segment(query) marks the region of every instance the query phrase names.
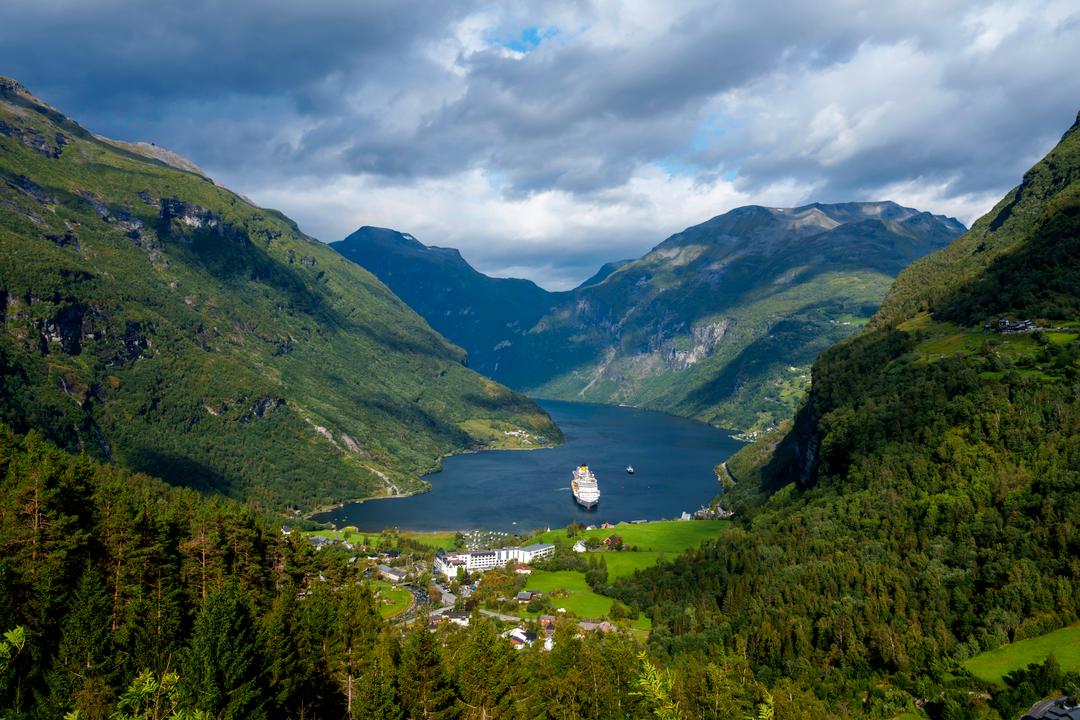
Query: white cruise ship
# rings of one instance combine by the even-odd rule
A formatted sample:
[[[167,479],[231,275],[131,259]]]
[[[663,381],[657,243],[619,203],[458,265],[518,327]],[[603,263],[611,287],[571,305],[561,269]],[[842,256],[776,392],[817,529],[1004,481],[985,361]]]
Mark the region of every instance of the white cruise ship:
[[[595,476],[585,464],[574,469],[571,487],[574,498],[578,503],[587,509],[591,509],[597,505],[600,495],[597,480]]]

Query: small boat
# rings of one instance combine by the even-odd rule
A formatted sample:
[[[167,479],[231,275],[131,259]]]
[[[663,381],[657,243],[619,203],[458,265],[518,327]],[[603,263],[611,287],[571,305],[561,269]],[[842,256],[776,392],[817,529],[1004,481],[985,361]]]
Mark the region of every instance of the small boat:
[[[628,464],[626,468],[627,475],[628,474],[634,474],[635,470],[634,470],[633,466]]]

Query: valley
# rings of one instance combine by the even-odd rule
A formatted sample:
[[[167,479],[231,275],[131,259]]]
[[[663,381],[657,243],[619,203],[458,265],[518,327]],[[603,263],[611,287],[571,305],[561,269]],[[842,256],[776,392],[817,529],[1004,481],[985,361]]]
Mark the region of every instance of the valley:
[[[536,397],[639,406],[682,415],[746,433],[770,428],[795,410],[809,384],[809,366],[820,351],[852,334],[869,319],[902,266],[943,246],[966,229],[957,221],[885,202],[814,205],[788,209],[751,206],[737,209],[671,236],[640,259],[611,264],[571,292],[548,293],[529,281],[490,278],[474,270],[456,250],[424,245],[410,234],[366,226],[332,247],[377,275],[436,328],[468,351],[470,367]]]
[[[864,720],[1042,720],[1080,717],[1080,128],[1076,10],[1067,4],[904,6],[702,4],[190,3],[155,9],[42,1],[7,7],[0,29],[0,69],[30,84],[0,76],[0,717],[4,720]]]
[[[714,467],[743,445],[727,433],[702,423],[651,411],[563,401],[540,401],[539,405],[561,429],[565,440],[558,447],[517,452],[491,451],[461,454],[443,459],[441,471],[425,477],[432,490],[411,497],[349,504],[312,517],[316,521],[373,530],[396,528],[406,531],[426,531],[474,529],[526,533],[539,529],[564,527],[574,521],[584,524],[674,518],[710,505],[721,488]],[[573,501],[570,489],[571,471],[584,462],[597,474],[601,496],[598,507],[588,511]],[[628,464],[636,468],[633,476],[624,471]]]

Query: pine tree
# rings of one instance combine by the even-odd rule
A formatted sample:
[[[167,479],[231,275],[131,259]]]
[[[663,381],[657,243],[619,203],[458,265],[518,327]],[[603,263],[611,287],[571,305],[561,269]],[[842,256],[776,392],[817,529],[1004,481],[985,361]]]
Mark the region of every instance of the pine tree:
[[[374,656],[355,696],[352,709],[352,717],[365,720],[401,720],[403,713],[398,701],[398,693],[396,679],[396,663],[400,651],[396,631],[386,628],[383,632],[377,644]]]
[[[112,607],[99,568],[88,563],[85,567],[69,604],[70,610],[61,624],[61,642],[47,678],[50,694],[50,704],[57,715],[73,707],[89,720],[106,717],[113,685],[116,679],[113,639],[111,629]]]
[[[300,714],[296,711],[303,705],[309,670],[305,665],[301,649],[302,638],[296,623],[296,590],[288,583],[283,589],[283,593],[276,601],[266,621],[267,653],[269,660],[269,681],[272,688],[275,707],[290,716]]]
[[[454,690],[447,677],[441,656],[432,633],[423,625],[418,623],[408,634],[402,652],[398,678],[401,700],[407,718],[430,720],[448,720],[457,716],[455,705]]]
[[[514,699],[512,692],[515,681],[513,661],[514,650],[502,639],[498,637],[492,624],[476,615],[473,620],[473,629],[467,642],[457,658],[457,679],[461,697],[462,717],[480,720],[492,720],[514,716]]]
[[[370,663],[381,622],[381,618],[374,604],[374,599],[366,586],[351,584],[341,590],[336,619],[332,628],[330,651],[331,666],[346,701],[346,712],[353,716],[353,701],[357,692],[359,676]]]
[[[196,619],[191,644],[184,658],[183,680],[186,696],[191,699],[195,707],[223,720],[258,720],[267,717],[267,706],[270,693],[265,672],[266,662],[263,645],[250,610],[241,591],[231,583],[208,596]]]

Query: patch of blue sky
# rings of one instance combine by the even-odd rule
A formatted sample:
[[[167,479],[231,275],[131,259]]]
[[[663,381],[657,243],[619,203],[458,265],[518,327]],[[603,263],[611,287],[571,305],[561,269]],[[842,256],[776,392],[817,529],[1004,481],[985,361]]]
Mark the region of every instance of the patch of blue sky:
[[[692,176],[698,174],[700,167],[688,161],[684,158],[672,155],[653,160],[654,164],[672,176]]]
[[[701,175],[712,176],[719,168],[709,168],[683,158],[675,156],[667,156],[653,161],[654,165],[660,168],[673,177],[696,177]],[[732,182],[739,176],[738,167],[722,171],[719,176],[725,181]]]
[[[544,28],[537,26],[528,26],[523,29],[518,36],[510,39],[498,39],[494,41],[502,46],[515,52],[526,53],[536,49],[542,42],[558,35],[559,31],[557,27],[551,26]]]
[[[696,152],[706,150],[717,140],[736,126],[735,121],[722,115],[709,115],[701,121],[692,135],[690,143],[691,149]]]
[[[488,189],[496,193],[501,193],[505,187],[510,183],[506,173],[492,170],[486,173],[486,177]]]

